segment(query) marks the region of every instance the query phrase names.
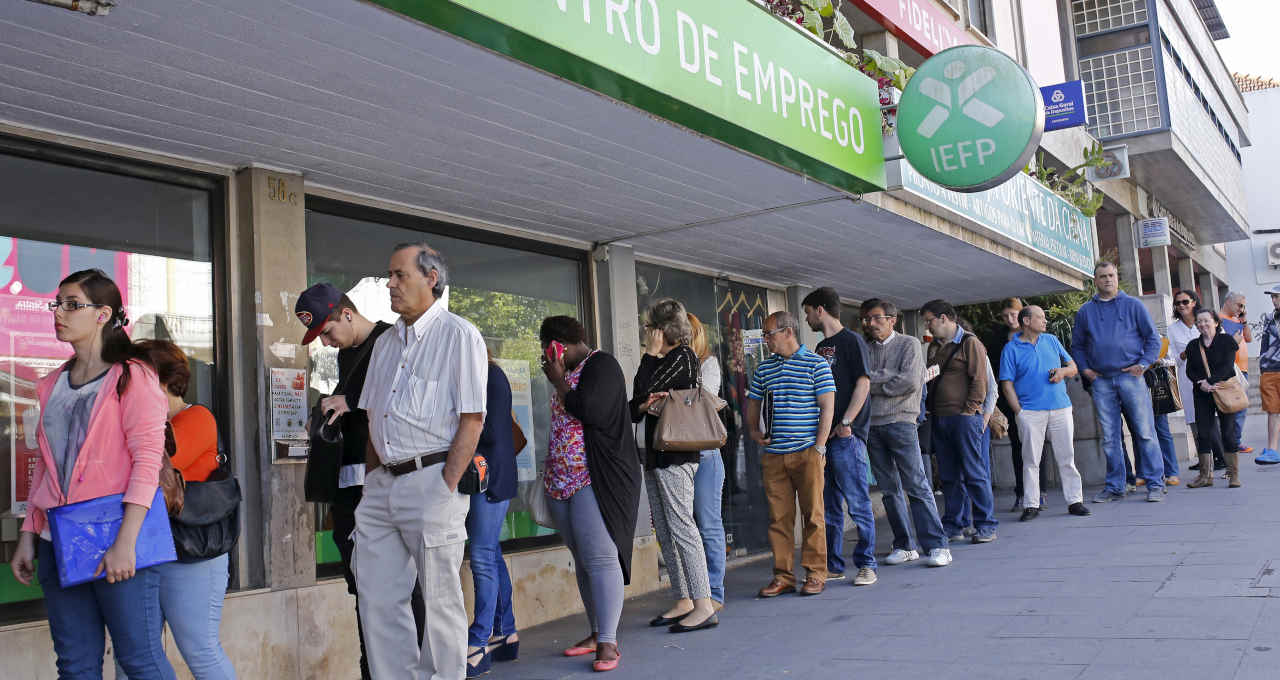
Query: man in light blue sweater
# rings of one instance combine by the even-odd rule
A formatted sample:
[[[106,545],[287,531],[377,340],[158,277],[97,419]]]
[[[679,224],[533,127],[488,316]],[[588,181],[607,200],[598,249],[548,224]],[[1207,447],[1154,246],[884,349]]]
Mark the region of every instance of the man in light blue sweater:
[[[1163,459],[1155,434],[1155,424],[1151,398],[1143,377],[1144,371],[1156,361],[1161,342],[1150,315],[1142,302],[1119,290],[1118,270],[1114,263],[1102,261],[1095,266],[1094,278],[1097,294],[1077,311],[1072,335],[1071,354],[1082,374],[1092,381],[1092,395],[1102,435],[1107,462],[1106,487],[1093,499],[1097,504],[1122,499],[1125,492],[1125,468],[1123,456],[1121,414],[1134,427],[1138,472],[1147,482],[1147,501],[1160,502],[1164,496]]]

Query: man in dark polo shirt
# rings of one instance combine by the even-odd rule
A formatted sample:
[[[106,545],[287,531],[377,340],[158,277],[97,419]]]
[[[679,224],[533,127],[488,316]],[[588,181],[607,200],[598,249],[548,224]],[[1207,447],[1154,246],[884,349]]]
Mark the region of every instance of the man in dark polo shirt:
[[[329,485],[338,487],[330,510],[333,526],[332,536],[341,556],[349,593],[357,595],[354,574],[350,567],[354,544],[351,538],[355,527],[354,513],[362,497],[369,426],[366,411],[356,408],[364,385],[373,343],[390,325],[384,322],[374,322],[361,315],[352,301],[329,283],[319,283],[302,292],[295,306],[295,315],[308,329],[302,341],[304,346],[319,338],[324,346],[338,348],[338,386],[343,391],[321,399],[322,412],[333,412],[330,421],[339,421],[343,437],[343,450],[339,478]],[[424,604],[420,588],[416,586],[411,599],[419,640],[423,635]],[[363,628],[359,618],[357,598],[357,624],[360,635],[360,664],[362,679],[369,680],[370,676],[363,641]]]
[[[843,555],[845,505],[858,530],[858,540],[853,552],[853,559],[857,572],[853,580],[855,587],[876,583],[875,521],[869,493],[867,448],[870,408],[868,402],[870,384],[865,361],[867,346],[862,337],[846,329],[840,321],[840,298],[833,288],[825,287],[811,292],[802,302],[806,322],[813,331],[823,333],[824,339],[816,345],[816,353],[827,361],[836,385],[832,435],[828,442],[825,470],[824,504],[826,529],[828,581],[844,578],[845,564]]]

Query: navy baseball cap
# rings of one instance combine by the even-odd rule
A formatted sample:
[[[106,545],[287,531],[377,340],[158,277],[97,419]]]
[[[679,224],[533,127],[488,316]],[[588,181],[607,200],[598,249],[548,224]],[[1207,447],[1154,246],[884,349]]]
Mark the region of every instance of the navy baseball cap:
[[[341,302],[343,294],[330,283],[319,283],[305,290],[299,297],[295,307],[295,315],[308,329],[302,340],[303,345],[309,344],[322,332],[328,319]]]

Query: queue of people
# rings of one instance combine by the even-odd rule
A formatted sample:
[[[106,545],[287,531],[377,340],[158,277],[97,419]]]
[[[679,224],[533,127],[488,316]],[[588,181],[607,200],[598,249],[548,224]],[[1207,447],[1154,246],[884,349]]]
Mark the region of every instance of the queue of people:
[[[767,316],[762,333],[770,354],[750,376],[745,426],[762,451],[773,574],[757,596],[820,595],[828,583],[848,578],[843,545],[846,512],[858,529],[852,586],[873,586],[879,568],[922,559],[929,568],[952,564],[952,542],[990,543],[998,538],[990,458],[991,424],[998,411],[1010,419],[1022,522],[1043,512],[1042,450],[1052,442],[1069,515],[1089,516],[1074,458],[1072,407],[1064,380],[1081,374],[1090,382],[1107,461],[1107,484],[1093,502],[1115,501],[1126,495],[1120,418],[1130,423],[1147,501],[1160,501],[1178,473],[1165,462],[1143,373],[1156,361],[1161,341],[1143,304],[1119,290],[1115,265],[1104,261],[1095,268],[1096,295],[1078,311],[1070,352],[1048,331],[1044,309],[1010,298],[988,348],[943,299],[922,307],[932,343],[896,332],[898,308],[884,299],[861,304],[862,335],[843,327],[837,291],[820,287],[802,300],[805,324],[824,337],[812,351],[799,341],[799,319],[785,311]],[[511,385],[473,324],[447,310],[445,257],[425,243],[406,243],[391,250],[387,283],[395,324],[371,321],[338,289],[324,282],[301,292],[295,310],[306,335],[338,350],[338,389],[320,401],[320,414],[344,433],[331,516],[349,590],[355,595],[362,678],[474,678],[520,656],[511,583],[499,542],[503,520],[517,491]],[[187,360],[172,343],[130,341],[118,288],[99,271],[68,276],[52,306],[58,338],[72,345],[74,357],[39,384],[41,457],[12,569],[20,582],[30,583],[38,563],[61,677],[95,676],[101,672],[105,629],[112,633],[121,674],[137,679],[175,677],[159,643],[165,621],[197,679],[236,677],[217,636],[229,558],[224,554],[136,569],[134,546],[165,466],[192,482],[204,481],[222,465],[211,413],[186,403]],[[715,628],[724,607],[725,536],[720,507],[725,476],[719,450],[671,450],[657,443],[661,407],[675,391],[718,391],[722,377],[701,321],[676,300],[663,298],[644,311],[644,354],[629,387],[618,360],[590,346],[584,325],[570,316],[550,316],[541,323],[542,369],[551,385],[549,442],[539,478],[548,514],[571,553],[590,634],[563,650],[565,657],[591,657],[593,671],[612,671],[622,663],[618,637],[643,486],[671,584],[672,605],[649,622],[676,634]],[[1200,476],[1189,487],[1211,486],[1214,455],[1222,455],[1233,487],[1239,487],[1239,417],[1219,400],[1237,374],[1236,358],[1244,331],[1232,331],[1190,292],[1178,293],[1169,341],[1188,420],[1196,426]],[[45,516],[52,507],[113,493],[124,494],[123,527],[99,567],[106,580],[60,588]],[[1274,317],[1263,332],[1262,384],[1272,436],[1262,458],[1275,455],[1280,417],[1280,332]],[[878,562],[868,473],[874,474],[893,536],[893,550]],[[940,513],[916,427],[926,417],[945,502]],[[475,594],[471,616],[465,609],[459,573],[468,539]],[[800,524],[802,580],[796,578],[796,524]],[[635,425],[644,422],[644,451],[636,445]],[[1280,286],[1271,296],[1280,317]],[[1244,311],[1229,297],[1234,319]]]

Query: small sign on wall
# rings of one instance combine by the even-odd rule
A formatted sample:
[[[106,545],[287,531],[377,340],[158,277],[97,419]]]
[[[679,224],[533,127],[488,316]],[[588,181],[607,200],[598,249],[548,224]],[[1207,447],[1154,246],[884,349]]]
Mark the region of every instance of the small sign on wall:
[[[1161,217],[1142,220],[1138,221],[1136,230],[1139,242],[1138,248],[1146,248],[1171,245],[1168,217]]]
[[[306,399],[306,380],[305,371],[301,369],[274,368],[270,369],[270,403],[273,440],[294,439],[303,440],[307,438],[306,423],[307,416]]]

